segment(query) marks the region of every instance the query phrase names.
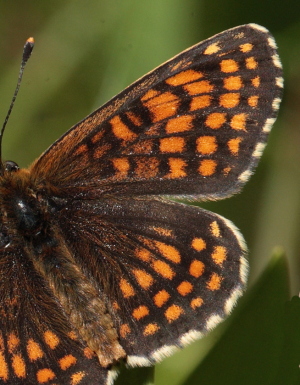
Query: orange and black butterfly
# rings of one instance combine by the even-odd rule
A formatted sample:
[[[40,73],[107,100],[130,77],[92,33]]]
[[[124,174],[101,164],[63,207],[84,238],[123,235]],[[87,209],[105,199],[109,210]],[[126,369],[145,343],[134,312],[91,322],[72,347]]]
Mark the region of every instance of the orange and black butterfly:
[[[171,201],[162,196],[190,197],[201,199],[221,199],[238,192],[249,177],[257,164],[277,114],[283,86],[281,66],[273,39],[265,28],[251,24],[225,31],[190,48],[146,75],[72,128],[49,148],[27,169],[20,169],[12,161],[1,164],[0,190],[1,228],[0,235],[0,383],[13,385],[26,384],[41,384],[100,385],[113,383],[114,365],[123,360],[130,366],[151,365],[209,331],[228,315],[245,288],[247,274],[246,247],[242,236],[231,222],[209,211]]]

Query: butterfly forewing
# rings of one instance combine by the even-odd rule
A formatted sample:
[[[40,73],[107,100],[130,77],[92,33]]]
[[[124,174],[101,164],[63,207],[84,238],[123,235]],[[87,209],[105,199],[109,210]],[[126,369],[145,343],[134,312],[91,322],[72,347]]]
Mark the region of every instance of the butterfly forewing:
[[[32,173],[38,181],[46,179],[61,190],[73,195],[85,193],[86,198],[94,198],[105,192],[128,195],[155,194],[195,195],[207,199],[227,196],[238,190],[249,177],[261,154],[271,125],[276,115],[282,86],[281,69],[273,40],[264,28],[246,25],[224,32],[189,49],[142,78],[103,107],[96,111],[72,129],[52,146],[33,166]]]
[[[0,178],[0,207],[2,220],[0,224],[0,383],[12,385],[27,384],[44,384],[97,385],[112,384],[115,364],[124,359],[129,365],[148,365],[154,363],[215,327],[229,313],[245,287],[247,275],[246,248],[243,238],[231,222],[211,212],[162,199],[158,195],[186,196],[205,199],[219,199],[238,191],[247,180],[259,160],[269,132],[276,117],[282,90],[282,72],[273,38],[264,27],[248,24],[223,32],[185,51],[145,76],[72,128],[56,142],[27,170],[6,170]]]

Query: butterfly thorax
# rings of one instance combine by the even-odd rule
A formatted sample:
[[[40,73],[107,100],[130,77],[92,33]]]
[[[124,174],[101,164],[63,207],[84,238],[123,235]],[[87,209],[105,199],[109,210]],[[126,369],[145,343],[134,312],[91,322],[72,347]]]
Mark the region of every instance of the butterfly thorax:
[[[0,263],[6,263],[8,257],[14,259],[13,263],[22,269],[22,264],[32,264],[36,272],[53,297],[54,301],[58,303],[61,313],[61,323],[67,324],[92,351],[96,353],[102,366],[108,366],[124,357],[125,353],[118,341],[118,336],[104,300],[101,299],[99,287],[86,276],[82,268],[76,261],[76,257],[64,239],[59,224],[59,212],[63,207],[54,203],[53,197],[49,198],[46,190],[37,189],[31,181],[30,174],[27,170],[6,171],[0,179],[1,223],[0,234]],[[47,316],[43,319],[37,314],[35,323],[47,324]],[[13,298],[9,298],[10,294],[6,292],[7,303],[13,303]],[[21,250],[21,258],[14,253],[16,249]],[[32,290],[30,283],[24,289]],[[29,304],[23,304],[24,308]]]

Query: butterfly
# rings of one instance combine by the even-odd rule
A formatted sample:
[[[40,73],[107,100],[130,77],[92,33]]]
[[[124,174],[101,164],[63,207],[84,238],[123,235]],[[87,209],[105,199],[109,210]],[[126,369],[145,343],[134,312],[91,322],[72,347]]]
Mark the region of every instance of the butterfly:
[[[140,79],[73,127],[52,145],[27,169],[19,169],[15,163],[3,161],[0,179],[0,383],[13,385],[26,384],[47,384],[96,385],[113,384],[116,363],[123,361],[130,366],[147,366],[155,363],[211,330],[229,314],[245,288],[247,277],[246,245],[241,234],[229,220],[201,208],[172,201],[167,196],[207,200],[222,199],[238,192],[252,174],[265,146],[267,137],[276,118],[283,88],[282,71],[274,39],[264,27],[248,24],[225,31],[188,49]]]

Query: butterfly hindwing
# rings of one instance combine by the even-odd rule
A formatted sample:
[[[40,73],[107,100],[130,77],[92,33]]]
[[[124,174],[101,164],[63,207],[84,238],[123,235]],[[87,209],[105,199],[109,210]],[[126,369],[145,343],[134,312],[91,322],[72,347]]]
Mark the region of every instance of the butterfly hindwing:
[[[69,215],[60,214],[65,218],[59,220],[62,232],[79,266],[97,282],[100,292],[104,292],[108,308],[111,308],[120,339],[120,343],[129,357],[128,362],[133,365],[155,362],[171,352],[176,347],[184,346],[190,340],[198,338],[222,320],[230,311],[236,300],[242,293],[246,282],[247,266],[244,241],[232,223],[217,215],[199,208],[159,199],[139,198],[134,200],[126,198],[118,198],[93,202],[75,201],[64,208]],[[83,252],[88,246],[90,251],[88,260]]]

